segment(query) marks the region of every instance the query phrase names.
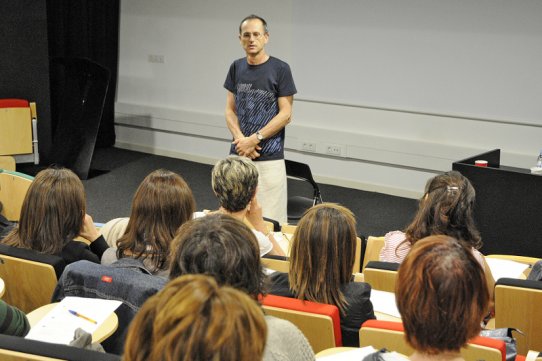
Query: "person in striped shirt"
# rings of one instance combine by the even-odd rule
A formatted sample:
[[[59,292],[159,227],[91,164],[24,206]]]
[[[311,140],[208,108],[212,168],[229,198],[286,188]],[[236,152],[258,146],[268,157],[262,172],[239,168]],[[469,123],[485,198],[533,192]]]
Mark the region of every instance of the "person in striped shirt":
[[[0,334],[10,335],[15,336],[24,336],[28,333],[30,329],[30,325],[26,316],[24,313],[15,307],[9,305],[2,300],[0,300]]]

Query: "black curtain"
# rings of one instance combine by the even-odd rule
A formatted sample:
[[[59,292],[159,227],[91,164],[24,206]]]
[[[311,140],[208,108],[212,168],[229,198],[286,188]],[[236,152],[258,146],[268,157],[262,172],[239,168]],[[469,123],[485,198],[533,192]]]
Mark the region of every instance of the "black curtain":
[[[48,33],[49,37],[49,55],[51,60],[55,58],[87,58],[101,65],[110,71],[110,81],[101,123],[99,129],[96,146],[101,147],[112,146],[115,142],[114,119],[114,106],[116,89],[118,61],[119,25],[120,0],[47,0]],[[51,71],[51,99],[52,131],[55,135],[58,116],[62,107],[61,101],[66,97],[62,93],[61,78]]]

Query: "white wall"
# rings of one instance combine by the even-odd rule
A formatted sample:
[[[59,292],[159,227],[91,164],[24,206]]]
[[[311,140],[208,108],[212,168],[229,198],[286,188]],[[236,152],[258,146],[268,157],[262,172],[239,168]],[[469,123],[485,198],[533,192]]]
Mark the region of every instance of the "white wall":
[[[223,116],[225,93],[222,85],[231,60],[244,56],[237,39],[237,26],[243,16],[254,13],[264,16],[270,25],[269,53],[290,63],[298,86],[292,124],[287,127],[286,157],[309,163],[319,181],[417,198],[428,178],[437,172],[451,169],[451,162],[495,148],[502,148],[502,163],[522,167],[532,166],[542,143],[542,55],[542,22],[532,20],[542,18],[542,2],[490,0],[452,2],[445,0],[345,0],[336,2],[300,0],[266,2],[258,1],[163,0],[159,1],[128,0],[122,3],[118,97],[116,107],[117,141],[120,146],[211,163],[227,154],[229,138]],[[401,46],[401,57],[393,59],[394,48],[379,47],[380,52],[365,46],[368,34],[372,35],[374,47],[386,42],[391,34],[395,41],[420,38],[411,47]],[[384,66],[375,73],[356,66],[356,59],[340,51],[342,47],[367,58],[362,64],[381,62]],[[420,64],[438,41],[438,52],[448,45],[454,49]],[[484,65],[496,52],[502,56],[496,61],[500,66]],[[325,155],[330,145],[339,147],[340,156]],[[149,55],[162,55],[165,63],[149,63]],[[354,85],[360,90],[339,92]],[[457,46],[463,40],[469,45],[463,48]],[[491,76],[502,81],[486,82]],[[476,49],[485,39],[489,44]],[[445,81],[434,80],[440,73]],[[313,145],[315,152],[303,151]],[[467,59],[479,59],[471,65]],[[419,80],[413,88],[413,79]]]

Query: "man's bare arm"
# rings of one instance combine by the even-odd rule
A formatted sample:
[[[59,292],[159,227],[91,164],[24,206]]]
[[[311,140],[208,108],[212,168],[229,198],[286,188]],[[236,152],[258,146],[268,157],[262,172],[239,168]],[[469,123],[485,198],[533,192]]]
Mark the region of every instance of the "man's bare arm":
[[[232,92],[228,91],[227,94],[226,106],[225,111],[225,115],[227,126],[233,136],[234,140],[244,137],[244,136],[240,129],[239,122],[236,111],[235,101],[235,97]]]

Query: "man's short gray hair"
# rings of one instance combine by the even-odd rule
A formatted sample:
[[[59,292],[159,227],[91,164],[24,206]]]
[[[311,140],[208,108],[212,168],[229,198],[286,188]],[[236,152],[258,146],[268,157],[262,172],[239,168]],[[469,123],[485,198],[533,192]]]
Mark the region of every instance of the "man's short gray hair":
[[[230,156],[214,164],[212,172],[212,184],[213,190],[219,201],[220,206],[230,212],[237,212],[245,209],[249,204],[255,193],[258,182],[258,172],[256,167],[249,158],[237,156]]]

